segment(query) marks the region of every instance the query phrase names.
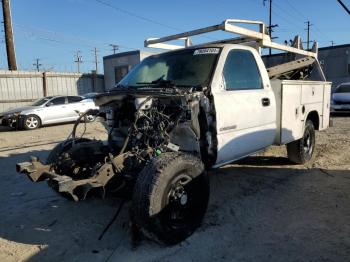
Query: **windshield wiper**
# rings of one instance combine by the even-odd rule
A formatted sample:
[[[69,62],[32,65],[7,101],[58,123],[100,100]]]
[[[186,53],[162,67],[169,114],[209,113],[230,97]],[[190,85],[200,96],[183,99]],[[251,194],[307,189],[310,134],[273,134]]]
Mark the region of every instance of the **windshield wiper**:
[[[128,88],[129,86],[128,85],[118,84],[114,87],[117,88]]]
[[[135,84],[146,85],[173,85],[174,87],[175,83],[171,80],[166,80],[164,79],[165,75],[163,75],[157,79],[150,82],[138,82]]]
[[[181,84],[177,84],[172,80],[165,80],[164,75],[159,78],[150,82],[136,82],[137,86],[132,86],[135,87],[145,87],[149,86],[156,87],[175,88],[175,89],[179,87],[189,88],[193,88],[197,89],[203,87],[200,85],[191,85]]]

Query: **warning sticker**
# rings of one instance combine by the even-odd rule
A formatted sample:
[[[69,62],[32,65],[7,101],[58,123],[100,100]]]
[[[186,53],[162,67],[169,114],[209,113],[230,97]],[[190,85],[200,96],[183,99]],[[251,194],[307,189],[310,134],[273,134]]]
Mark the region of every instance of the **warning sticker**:
[[[204,49],[198,49],[194,51],[193,55],[198,55],[213,54],[218,54],[220,50],[219,48],[206,48]]]

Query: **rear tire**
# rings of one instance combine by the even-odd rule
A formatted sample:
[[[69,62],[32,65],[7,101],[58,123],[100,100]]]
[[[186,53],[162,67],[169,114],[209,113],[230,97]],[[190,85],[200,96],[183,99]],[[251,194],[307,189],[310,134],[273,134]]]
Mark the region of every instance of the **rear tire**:
[[[287,148],[288,158],[294,163],[299,164],[303,164],[309,161],[312,157],[314,152],[315,146],[315,131],[313,123],[311,120],[307,120],[305,125],[304,134],[302,138],[291,143],[287,144]]]
[[[143,169],[139,175],[135,185],[132,202],[131,216],[134,223],[143,232],[145,236],[162,244],[171,245],[177,244],[190,236],[201,223],[207,208],[209,197],[209,181],[202,162],[197,158],[191,155],[179,153],[164,153],[153,160]]]
[[[25,116],[23,120],[23,124],[22,125],[25,130],[33,130],[39,128],[41,125],[41,121],[39,117],[35,115],[27,115],[29,116]]]

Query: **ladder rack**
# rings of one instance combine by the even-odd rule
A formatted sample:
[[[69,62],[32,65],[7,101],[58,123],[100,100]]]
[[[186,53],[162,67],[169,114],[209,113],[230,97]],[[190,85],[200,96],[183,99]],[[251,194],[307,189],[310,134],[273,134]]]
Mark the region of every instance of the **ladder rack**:
[[[201,43],[200,45],[206,44],[225,43],[232,43],[236,44],[254,42],[261,48],[270,48],[315,58],[317,59],[317,44],[315,42],[311,52],[302,49],[300,37],[297,37],[294,41],[294,46],[289,46],[273,42],[267,32],[265,24],[260,21],[243,20],[233,19],[227,19],[220,24],[173,35],[160,38],[150,38],[145,40],[145,47],[157,48],[170,50],[174,50],[192,46],[191,38],[189,37],[217,31],[224,31],[242,36],[243,37],[233,38],[205,43]],[[236,24],[255,25],[259,25],[259,31],[257,31],[236,25]],[[183,46],[165,43],[174,40],[184,40],[185,44]]]

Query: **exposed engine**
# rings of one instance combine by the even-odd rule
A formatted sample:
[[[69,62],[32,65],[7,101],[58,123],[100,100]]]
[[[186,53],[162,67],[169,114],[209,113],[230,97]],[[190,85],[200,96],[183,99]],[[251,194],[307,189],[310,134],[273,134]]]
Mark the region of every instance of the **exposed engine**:
[[[184,95],[158,96],[140,96],[124,95],[126,96],[113,97],[105,96],[106,101],[101,102],[100,110],[105,116],[104,124],[108,133],[108,141],[99,141],[75,137],[75,126],[72,133],[72,138],[60,144],[51,154],[52,160],[43,165],[37,160],[32,161],[29,167],[22,165],[18,166],[19,172],[26,172],[33,181],[49,178],[50,184],[60,192],[69,194],[76,201],[85,198],[90,191],[98,191],[103,196],[108,192],[126,193],[132,190],[139,173],[150,160],[166,152],[177,151],[187,151],[195,154],[200,152],[199,139],[200,135],[198,119],[199,109],[199,99],[192,95],[188,97]]]
[[[127,151],[131,152],[143,158],[148,154],[159,154],[163,152],[177,149],[170,142],[170,138],[169,134],[178,123],[190,119],[190,115],[188,116],[188,109],[181,104],[181,100],[153,98],[149,97],[143,98],[127,98],[116,105],[108,106],[106,112],[106,121],[109,133],[109,145],[113,153],[123,153]]]

